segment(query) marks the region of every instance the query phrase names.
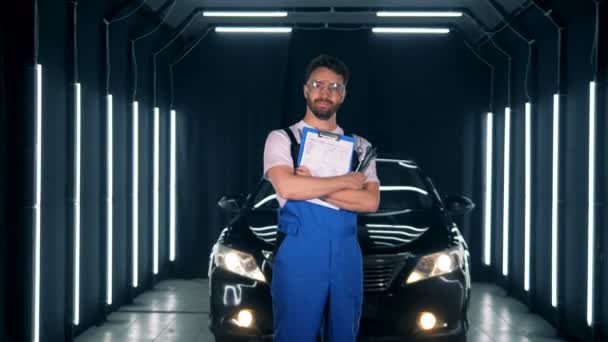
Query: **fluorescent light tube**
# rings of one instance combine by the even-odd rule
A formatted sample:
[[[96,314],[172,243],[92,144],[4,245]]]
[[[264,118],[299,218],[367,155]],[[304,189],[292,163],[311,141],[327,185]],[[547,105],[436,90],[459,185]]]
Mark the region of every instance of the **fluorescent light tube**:
[[[216,32],[227,33],[290,33],[293,29],[290,27],[216,27],[215,30]]]
[[[33,310],[33,339],[37,342],[40,338],[40,280],[41,266],[40,262],[41,244],[41,213],[42,167],[42,66],[38,63],[35,68],[35,76],[36,82],[35,87],[35,103],[36,117],[35,128],[36,132],[35,139],[35,191],[34,204],[35,208],[34,219],[34,259]]]
[[[74,175],[75,173],[74,186],[75,201],[74,210],[74,263],[73,286],[73,306],[74,304],[73,321],[73,325],[79,325],[80,307],[80,244],[80,216],[81,210],[80,206],[81,198],[81,84],[76,82],[75,87],[75,151],[74,156],[75,160],[74,167]]]
[[[160,127],[159,108],[155,106],[154,111],[154,148],[153,146],[154,154],[153,161],[154,165],[153,176],[153,207],[154,212],[153,217],[153,273],[158,275],[159,267],[159,237],[160,203]]]
[[[463,15],[462,12],[448,11],[379,11],[375,14],[379,17],[425,17],[427,18],[432,17],[436,18],[447,17],[460,17]]]
[[[531,122],[532,108],[531,103],[525,103],[525,134],[524,132],[525,140],[525,164],[524,168],[525,170],[524,181],[525,185],[524,204],[524,279],[524,288],[526,292],[530,290],[530,247],[531,211],[531,201],[532,197],[531,176],[532,151],[531,150]]]
[[[450,29],[446,28],[425,28],[403,27],[376,27],[372,28],[372,32],[377,33],[387,33],[408,34],[446,34],[450,32]]]
[[[510,145],[511,123],[511,111],[509,107],[505,108],[504,130],[504,134],[503,177],[503,223],[502,227],[503,233],[503,255],[502,272],[503,276],[508,276],[509,258],[509,231],[510,189]]]
[[[106,157],[107,161],[107,225],[107,261],[106,270],[107,274],[106,279],[106,304],[111,305],[113,296],[113,290],[112,286],[113,282],[113,99],[111,94],[106,95],[106,99],[107,141],[107,153]]]
[[[176,150],[176,111],[171,109],[170,114],[170,261],[175,261],[176,247],[176,203],[177,200],[176,195],[176,165],[177,161]]]
[[[587,324],[591,327],[593,323],[594,305],[594,275],[595,267],[594,263],[595,233],[595,187],[596,177],[595,173],[596,163],[595,159],[596,149],[596,82],[590,82],[590,90],[589,129],[589,154],[588,177],[588,252],[587,289]]]
[[[485,162],[485,171],[484,208],[484,264],[489,266],[491,263],[491,248],[492,226],[492,221],[491,217],[492,209],[492,186],[493,140],[493,113],[487,113],[486,124]]]
[[[138,287],[138,267],[139,245],[139,163],[139,106],[137,101],[134,101],[132,105],[132,156],[132,191],[133,195],[132,202],[132,285],[134,288]]]
[[[558,303],[557,297],[558,285],[558,223],[559,169],[559,132],[560,124],[559,120],[560,112],[560,103],[559,94],[555,94],[553,100],[553,118],[552,165],[552,193],[551,212],[552,212],[551,225],[551,303],[553,307],[557,307]]]
[[[287,17],[288,13],[284,11],[204,11],[202,16],[209,17],[253,17],[251,18],[260,17]]]

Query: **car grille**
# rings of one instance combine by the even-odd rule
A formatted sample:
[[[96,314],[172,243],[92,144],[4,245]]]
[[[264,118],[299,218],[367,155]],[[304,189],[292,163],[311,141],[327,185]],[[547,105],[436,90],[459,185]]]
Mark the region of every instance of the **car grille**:
[[[364,256],[363,266],[364,270],[364,291],[369,292],[376,292],[386,290],[400,271],[407,260],[411,256],[408,252],[404,254],[382,255],[370,255]]]

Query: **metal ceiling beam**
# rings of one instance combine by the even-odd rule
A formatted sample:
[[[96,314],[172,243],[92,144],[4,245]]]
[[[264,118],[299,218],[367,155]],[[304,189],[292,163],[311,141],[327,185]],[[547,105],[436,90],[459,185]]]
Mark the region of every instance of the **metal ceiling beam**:
[[[297,23],[325,25],[317,29],[333,29],[328,24],[354,25],[359,24],[361,29],[368,28],[364,25],[402,25],[406,23],[419,22],[411,26],[430,26],[429,19],[435,19],[434,25],[448,26],[460,33],[464,42],[474,54],[490,67],[492,71],[492,80],[494,76],[494,66],[481,57],[479,53],[469,44],[463,29],[458,28],[457,24],[461,19],[457,18],[448,22],[443,18],[376,18],[375,11],[367,10],[336,11],[331,7],[329,11],[324,12],[314,11],[305,11],[301,13],[290,11],[290,16],[286,18],[274,18],[271,22],[275,25],[287,24],[294,25],[297,30]],[[156,57],[176,40],[183,35],[186,29],[199,15],[206,25],[206,30],[194,44],[182,48],[182,50],[169,66],[171,74],[172,67],[196,46],[206,35],[212,26],[226,23],[226,18],[218,18],[202,17],[203,8],[197,6],[187,18],[182,21],[171,38],[152,52],[154,63],[154,70],[156,70]],[[508,64],[508,100],[510,104],[511,90],[511,82],[512,56],[508,51],[493,39],[495,32],[491,32],[481,20],[468,9],[450,8],[450,10],[463,12],[463,16],[469,18],[479,29],[483,33],[485,41],[490,41],[495,49],[506,56]],[[264,21],[259,20],[229,18],[231,23],[250,24],[263,25]],[[361,23],[361,16],[368,16],[369,22]],[[156,74],[154,80],[154,89],[156,88]],[[300,27],[304,29],[315,27]],[[157,91],[154,91],[154,99]],[[489,106],[492,107],[492,99]]]
[[[558,21],[554,17],[552,9],[545,10],[538,2],[538,0],[529,0],[531,4],[535,6],[538,10],[542,12],[545,17],[549,20],[556,29],[557,33],[557,61],[556,90],[558,94],[562,94],[562,81],[561,77],[563,69],[562,61],[563,59],[563,43],[562,38],[565,27],[559,24]]]
[[[526,69],[526,73],[524,77],[524,89],[525,95],[528,101],[531,101],[528,91],[527,82],[528,72],[531,62],[532,51],[535,40],[530,38],[529,37],[528,33],[520,28],[518,29],[519,25],[514,21],[520,16],[533,6],[530,2],[525,6],[520,7],[520,10],[510,15],[505,10],[496,0],[487,0],[490,5],[500,14],[504,27],[507,28],[519,38],[523,40],[527,44],[528,52],[528,59]],[[502,29],[494,31],[497,33]],[[509,94],[509,104],[511,99]]]
[[[507,102],[510,107],[511,101],[511,84],[512,62],[512,55],[507,50],[494,40],[493,35],[494,33],[490,32],[486,25],[470,11],[466,10],[468,11],[462,13],[468,18],[479,27],[486,37],[487,41],[491,42],[494,48],[497,50],[507,58],[508,75],[507,78]],[[476,47],[478,48],[483,44],[477,44]]]
[[[465,45],[473,54],[477,58],[484,64],[489,67],[490,71],[490,90],[488,108],[488,112],[494,112],[494,90],[495,70],[496,68],[494,64],[489,62],[487,59],[482,57],[480,51],[477,51],[472,45],[467,42],[466,35],[462,30],[456,28],[456,34],[460,35]]]
[[[170,104],[170,109],[174,109],[174,87],[173,74],[174,66],[178,63],[192,51],[208,34],[211,31],[212,27],[207,27],[207,29],[203,31],[198,38],[192,41],[187,45],[183,46],[179,53],[176,56],[171,63],[168,64],[170,84],[170,93],[171,97]]]
[[[532,40],[528,38],[526,34],[521,33],[520,31],[513,27],[513,25],[517,25],[514,22],[518,17],[524,13],[530,8],[532,7],[532,3],[528,3],[528,4],[522,7],[510,15],[505,16],[500,13],[506,13],[506,11],[495,8],[501,16],[502,21],[495,29],[491,30],[488,28],[486,28],[487,33],[491,34],[492,37],[507,28],[509,28],[515,33],[522,39],[528,41],[526,42],[531,42]],[[475,45],[480,45],[486,43],[489,36],[486,36],[475,43]],[[492,1],[494,0],[487,0]]]
[[[176,0],[166,0],[162,6],[156,11],[148,13],[149,9],[143,9],[142,12],[143,14],[152,18],[154,22],[148,24],[144,26],[137,30],[137,32],[130,33],[130,40],[137,40],[141,37],[147,37],[148,33],[156,28],[160,25],[166,23],[166,18],[170,13],[170,12],[176,4]]]
[[[170,46],[173,43],[182,35],[188,27],[198,16],[202,16],[203,8],[198,7],[186,18],[182,21],[171,38],[170,38],[165,42],[161,44],[156,48],[152,50],[153,64],[153,105],[156,106],[156,93],[157,73],[156,75],[157,56]]]

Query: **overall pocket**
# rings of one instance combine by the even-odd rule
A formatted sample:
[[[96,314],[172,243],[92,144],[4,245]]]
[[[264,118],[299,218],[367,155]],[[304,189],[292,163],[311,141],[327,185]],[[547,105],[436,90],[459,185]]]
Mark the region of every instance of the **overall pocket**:
[[[275,248],[274,257],[275,261],[277,259],[281,250],[283,249],[288,236],[293,236],[297,235],[298,231],[298,225],[294,223],[290,222],[286,224],[279,222],[277,229],[276,236]]]

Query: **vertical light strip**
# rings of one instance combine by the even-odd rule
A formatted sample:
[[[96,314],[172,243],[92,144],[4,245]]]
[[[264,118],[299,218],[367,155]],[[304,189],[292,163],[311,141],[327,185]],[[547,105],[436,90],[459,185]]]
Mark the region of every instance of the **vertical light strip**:
[[[486,142],[485,146],[486,150],[485,163],[485,191],[484,198],[485,196],[484,231],[484,263],[489,266],[491,262],[491,223],[492,201],[492,171],[493,127],[493,113],[487,113],[486,124]]]
[[[34,226],[34,279],[33,290],[34,294],[33,303],[33,340],[37,342],[40,336],[40,277],[41,229],[41,205],[42,171],[42,68],[40,64],[36,64],[36,87],[35,91],[36,111],[36,116],[35,159],[35,192],[34,205],[35,209]]]
[[[176,111],[171,109],[170,116],[170,261],[175,261],[176,241],[176,176]]]
[[[106,304],[111,305],[113,296],[112,292],[113,276],[113,103],[112,94],[107,95],[106,113],[107,146],[107,162],[107,200],[106,198],[107,206],[107,262],[106,266],[107,270],[106,282]]]
[[[509,258],[509,212],[510,190],[510,145],[511,123],[511,111],[509,107],[505,107],[504,136],[504,153],[503,186],[503,247],[502,273],[504,276],[508,276]]]
[[[551,223],[552,227],[551,234],[551,302],[553,307],[557,307],[558,303],[557,296],[558,286],[557,282],[558,276],[558,206],[559,162],[559,129],[560,103],[559,94],[555,94],[553,100],[553,140],[552,144],[553,148],[552,155],[552,199],[551,206],[552,214]]]
[[[80,220],[81,206],[80,208],[81,198],[81,84],[76,82],[75,87],[75,147],[74,160],[75,158],[74,171],[75,178],[74,181],[74,193],[75,197],[74,210],[74,251],[73,298],[74,309],[73,325],[79,325],[80,283],[80,228],[81,224]]]
[[[531,110],[532,112],[531,103],[527,102],[525,106],[525,177],[524,184],[525,182],[524,207],[524,287],[525,291],[530,291],[530,248],[531,210],[531,164],[532,160],[531,155]]]
[[[596,82],[590,82],[590,90],[589,129],[589,154],[588,187],[588,252],[587,289],[587,324],[591,327],[593,323],[594,299],[594,258],[595,236],[595,177],[596,129]]]
[[[138,121],[139,111],[138,102],[134,100],[132,107],[132,130],[132,191],[133,195],[132,200],[132,286],[136,288],[138,285],[138,256],[139,228],[138,226],[139,222],[138,218],[139,212],[139,150],[139,119]]]
[[[159,190],[160,184],[159,185],[160,176],[159,178],[160,169],[159,171],[160,163],[160,138],[159,107],[154,107],[154,144],[153,151],[154,149],[153,163],[154,167],[153,174],[153,204],[154,208],[153,221],[153,273],[158,275],[159,263],[159,225],[160,195]]]

